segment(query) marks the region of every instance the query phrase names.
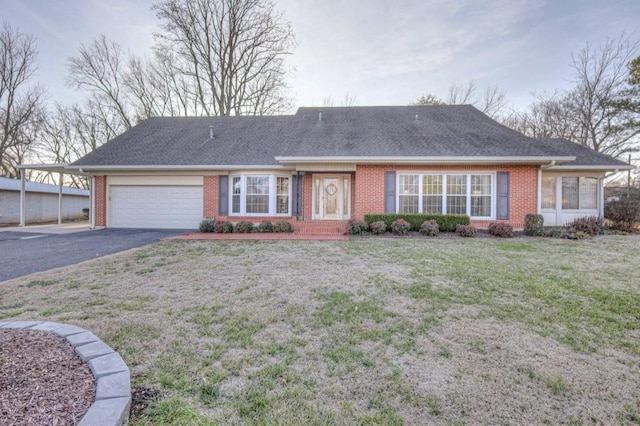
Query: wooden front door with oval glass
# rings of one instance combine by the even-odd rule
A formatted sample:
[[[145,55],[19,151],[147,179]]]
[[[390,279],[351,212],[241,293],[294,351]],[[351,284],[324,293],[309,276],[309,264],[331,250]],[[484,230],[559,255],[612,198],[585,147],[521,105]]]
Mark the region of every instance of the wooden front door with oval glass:
[[[350,175],[313,175],[313,218],[323,220],[347,220],[350,216]]]

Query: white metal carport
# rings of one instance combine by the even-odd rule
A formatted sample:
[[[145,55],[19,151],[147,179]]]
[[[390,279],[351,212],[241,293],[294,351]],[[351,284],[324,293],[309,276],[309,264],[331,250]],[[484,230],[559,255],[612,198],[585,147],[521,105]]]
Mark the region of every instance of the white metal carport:
[[[95,229],[95,194],[94,181],[92,175],[84,172],[80,169],[69,168],[69,163],[58,163],[56,164],[23,164],[19,165],[21,185],[20,188],[20,221],[19,226],[23,228],[26,224],[26,170],[35,170],[56,173],[59,175],[58,184],[58,224],[62,224],[63,183],[64,183],[64,174],[82,176],[89,178],[90,184],[90,213],[91,229]]]

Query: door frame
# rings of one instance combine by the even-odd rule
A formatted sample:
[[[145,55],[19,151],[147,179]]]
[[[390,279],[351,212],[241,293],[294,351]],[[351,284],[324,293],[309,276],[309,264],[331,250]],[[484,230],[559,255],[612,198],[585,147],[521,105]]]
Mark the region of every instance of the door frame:
[[[351,174],[312,174],[312,220],[348,220],[351,216]],[[319,180],[323,189],[322,181],[325,179],[342,179],[342,184],[339,189],[341,195],[339,199],[341,215],[343,217],[338,217],[324,218],[324,206],[322,201],[322,197],[318,198],[318,193],[319,187],[316,186],[316,181]],[[343,194],[346,188],[347,194]],[[346,200],[346,206],[344,205]]]

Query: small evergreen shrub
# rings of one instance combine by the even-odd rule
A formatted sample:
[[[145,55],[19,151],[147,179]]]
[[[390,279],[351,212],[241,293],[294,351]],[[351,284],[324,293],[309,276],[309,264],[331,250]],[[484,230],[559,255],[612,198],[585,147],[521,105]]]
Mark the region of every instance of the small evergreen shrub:
[[[473,226],[469,225],[457,225],[456,227],[456,231],[455,231],[459,236],[464,237],[475,237],[477,233],[477,229]]]
[[[218,233],[232,233],[234,229],[233,225],[231,222],[225,221],[221,221],[223,222],[217,222],[215,226],[215,232]]]
[[[377,221],[370,223],[369,226],[370,229],[373,234],[383,234],[387,231],[387,226],[385,222],[383,221]]]
[[[514,237],[513,226],[507,223],[501,222],[495,222],[490,224],[488,229],[490,234],[499,237],[505,238],[509,238]]]
[[[426,221],[422,223],[419,230],[420,234],[427,236],[437,236],[439,233],[439,226],[436,220],[432,219]]]
[[[554,226],[556,227],[544,227],[540,236],[554,238],[562,238],[565,232],[565,231],[564,227],[558,226]]]
[[[605,208],[605,218],[611,222],[610,227],[613,229],[629,232],[634,231],[640,222],[640,200],[623,200],[609,203]]]
[[[419,231],[421,225],[428,220],[436,220],[439,226],[439,230],[442,232],[454,232],[457,224],[470,225],[470,217],[466,215],[454,215],[432,214],[367,214],[363,217],[370,226],[373,222],[382,221],[384,222],[388,230],[394,221],[401,218],[411,225],[411,231]]]
[[[409,232],[411,228],[411,224],[410,224],[402,218],[399,218],[392,223],[391,228],[392,233],[396,235],[405,235]]]
[[[242,222],[238,222],[235,226],[235,232],[238,233],[249,233],[253,232],[253,223],[248,221],[240,221]]]
[[[524,233],[529,236],[539,236],[543,235],[544,219],[542,215],[534,214],[527,214],[525,217]]]
[[[567,232],[572,233],[581,232],[588,236],[595,236],[601,234],[603,231],[603,220],[596,216],[592,216],[588,217],[584,217],[578,218],[573,221],[566,226]]]
[[[289,233],[293,232],[293,230],[292,226],[289,222],[283,221],[282,221],[275,224],[273,230],[277,233]]]
[[[365,234],[368,230],[368,225],[365,221],[357,220],[350,220],[348,223],[348,228],[347,233],[353,235],[360,235]]]
[[[205,218],[200,222],[199,227],[199,232],[204,233],[212,233],[216,231],[216,219],[214,218]]]
[[[261,233],[270,233],[274,232],[274,228],[273,224],[269,221],[264,221],[258,225],[258,231]]]

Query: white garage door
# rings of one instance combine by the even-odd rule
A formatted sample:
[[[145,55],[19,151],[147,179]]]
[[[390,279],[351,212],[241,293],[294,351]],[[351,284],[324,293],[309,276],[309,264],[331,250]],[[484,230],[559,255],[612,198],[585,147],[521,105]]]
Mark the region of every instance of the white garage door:
[[[109,186],[109,226],[116,228],[155,228],[196,229],[202,219],[203,211],[203,186]]]

